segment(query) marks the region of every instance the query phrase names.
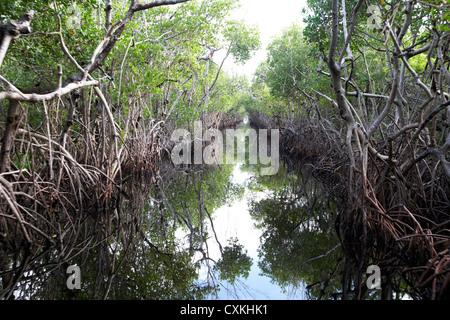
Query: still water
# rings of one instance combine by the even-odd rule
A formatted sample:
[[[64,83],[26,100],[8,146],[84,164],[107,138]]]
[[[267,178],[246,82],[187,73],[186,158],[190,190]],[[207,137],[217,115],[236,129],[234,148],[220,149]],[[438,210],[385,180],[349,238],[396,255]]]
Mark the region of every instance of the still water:
[[[342,255],[334,228],[335,214],[333,199],[306,171],[298,168],[288,168],[281,163],[276,175],[260,175],[260,165],[241,163],[236,165],[178,167],[168,166],[156,180],[134,179],[127,184],[115,205],[79,212],[73,218],[71,231],[57,236],[49,246],[16,256],[8,268],[16,275],[15,288],[3,288],[2,295],[7,298],[26,299],[98,299],[163,300],[186,299],[200,300],[209,299],[331,299],[340,288],[342,269]],[[68,271],[75,267],[82,277],[77,290],[69,285]]]
[[[207,297],[211,299],[237,299],[241,300],[246,299],[267,300],[274,299],[278,300],[295,299],[305,299],[305,294],[303,284],[299,289],[283,288],[274,282],[267,275],[263,275],[261,270],[258,265],[259,260],[258,253],[261,238],[263,230],[256,228],[256,222],[250,214],[249,202],[252,201],[265,199],[270,196],[270,190],[252,191],[247,187],[251,182],[255,175],[247,171],[243,171],[240,165],[235,165],[232,174],[231,182],[244,187],[243,197],[230,202],[215,210],[213,214],[214,218],[213,221],[218,241],[225,244],[230,238],[242,244],[244,249],[252,260],[252,264],[247,278],[239,277],[235,283],[223,282],[219,285],[220,290],[215,294]],[[215,238],[207,238],[210,255],[214,260],[219,260],[221,255],[217,242]],[[199,278],[207,278],[207,270],[203,267],[199,273]],[[181,238],[185,236],[181,231],[177,236]],[[212,228],[210,223],[208,229]]]
[[[204,231],[207,235],[205,243],[210,260],[203,260],[198,272],[198,282],[214,283],[217,290],[207,295],[206,299],[306,299],[322,297],[325,293],[319,289],[316,293],[315,288],[322,288],[322,281],[327,281],[326,289],[334,287],[336,279],[327,279],[336,269],[339,254],[337,237],[334,236],[332,220],[333,204],[315,181],[306,174],[297,174],[292,171],[288,173],[284,165],[275,176],[259,176],[257,168],[239,163],[231,168],[220,167],[219,173],[229,169],[228,182],[215,188],[225,187],[235,191],[235,196],[231,197],[212,211],[211,218],[204,226]],[[225,271],[215,269],[214,264],[221,260],[224,250],[220,251],[220,247],[231,246],[236,244],[240,245],[239,254],[243,254],[251,259],[251,265],[235,271],[237,277],[220,276]],[[181,245],[188,249],[188,234],[180,228],[176,233]],[[196,253],[192,261],[200,261],[203,253]],[[236,261],[229,261],[229,268],[239,260],[239,255],[233,257]],[[306,290],[307,284],[314,284],[311,291]],[[210,193],[210,199],[214,199],[215,195]],[[215,171],[208,172],[214,176]],[[231,194],[226,190],[224,194]]]

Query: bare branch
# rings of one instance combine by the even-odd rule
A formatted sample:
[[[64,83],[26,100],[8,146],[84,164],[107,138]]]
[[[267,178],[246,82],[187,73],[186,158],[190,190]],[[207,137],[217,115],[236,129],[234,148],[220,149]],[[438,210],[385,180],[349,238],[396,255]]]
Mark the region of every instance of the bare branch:
[[[92,86],[96,86],[100,83],[96,80],[91,80],[87,81],[74,82],[69,84],[64,87],[55,90],[49,93],[45,94],[36,94],[34,93],[26,94],[15,92],[10,91],[6,91],[0,92],[0,99],[9,99],[21,101],[36,102],[41,101],[50,100],[63,95],[67,94],[76,89]]]
[[[132,4],[131,9],[135,12],[141,11],[160,6],[171,5],[173,5],[190,1],[191,0],[157,0],[146,4],[141,4],[134,1],[132,1]]]

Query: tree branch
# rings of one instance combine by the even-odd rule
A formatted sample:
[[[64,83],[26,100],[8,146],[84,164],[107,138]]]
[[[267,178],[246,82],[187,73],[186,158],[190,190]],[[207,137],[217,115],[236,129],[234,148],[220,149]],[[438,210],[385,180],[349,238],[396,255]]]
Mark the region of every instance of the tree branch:
[[[11,40],[18,38],[20,35],[25,34],[31,33],[32,29],[30,26],[30,23],[34,16],[34,11],[30,9],[30,11],[23,15],[20,19],[16,21],[12,20],[7,24],[0,27],[0,68],[10,44]]]
[[[87,81],[74,82],[69,84],[64,87],[55,90],[49,93],[45,94],[37,94],[33,93],[27,94],[17,92],[7,91],[0,92],[0,100],[4,99],[8,99],[21,101],[36,102],[41,101],[50,100],[63,95],[67,94],[76,89],[92,86],[96,86],[100,83],[96,80],[91,80]]]
[[[185,2],[192,1],[190,0],[157,0],[146,4],[142,4],[135,2],[137,1],[132,1],[132,5],[131,7],[135,13],[136,12],[141,11],[160,6],[171,5],[173,5]]]

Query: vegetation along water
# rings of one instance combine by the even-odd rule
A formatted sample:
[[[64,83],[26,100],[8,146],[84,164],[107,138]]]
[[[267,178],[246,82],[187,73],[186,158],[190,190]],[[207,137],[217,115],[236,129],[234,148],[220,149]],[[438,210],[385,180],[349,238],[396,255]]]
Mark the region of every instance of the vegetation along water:
[[[399,299],[436,300],[450,298],[450,3],[440,0],[306,0],[300,21],[285,28],[264,48],[266,56],[250,78],[225,67],[231,61],[239,70],[262,46],[259,29],[234,14],[241,4],[239,0],[15,0],[0,0],[0,299],[214,299],[246,297],[316,299]]]

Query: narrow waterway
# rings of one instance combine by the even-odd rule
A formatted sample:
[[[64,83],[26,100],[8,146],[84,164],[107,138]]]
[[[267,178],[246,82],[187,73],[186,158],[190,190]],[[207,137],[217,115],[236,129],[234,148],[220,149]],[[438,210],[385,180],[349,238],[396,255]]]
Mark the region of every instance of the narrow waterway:
[[[339,286],[335,273],[341,269],[339,244],[334,228],[335,210],[332,199],[324,191],[319,183],[309,176],[307,172],[288,170],[282,163],[276,175],[261,175],[259,165],[250,165],[246,163],[210,168],[201,173],[201,178],[197,177],[190,180],[208,181],[208,186],[202,186],[203,190],[214,191],[202,197],[210,199],[210,207],[220,204],[210,211],[211,219],[206,219],[202,227],[205,235],[204,244],[200,244],[201,250],[197,250],[192,259],[193,263],[200,262],[198,272],[198,283],[208,284],[216,288],[204,298],[209,299],[274,299],[278,300],[295,299],[316,299],[325,297]],[[192,230],[180,228],[175,232],[180,245],[185,249],[192,248]],[[239,246],[225,266],[234,271],[215,268],[218,262],[225,260],[224,248],[235,248]],[[239,265],[243,257],[251,258],[251,263],[236,269],[232,266]],[[308,291],[306,285],[311,285]]]
[[[247,155],[236,163],[217,166],[205,166],[192,175],[189,182],[197,194],[197,199],[202,207],[208,198],[211,202],[203,208],[211,216],[200,224],[200,234],[204,234],[204,243],[196,244],[201,248],[196,250],[192,260],[194,264],[200,261],[197,282],[216,288],[207,295],[206,299],[311,299],[306,289],[307,281],[314,279],[316,286],[329,279],[319,279],[327,273],[326,266],[333,267],[337,264],[333,250],[338,247],[337,240],[331,229],[334,208],[330,204],[330,200],[317,183],[305,172],[289,170],[280,162],[275,174],[262,174],[262,164],[250,163],[248,153],[250,143],[248,131],[252,128],[244,121],[235,147],[237,152],[243,152]],[[193,227],[177,229],[176,236],[181,246],[187,250],[193,250]],[[192,204],[185,202],[184,207],[185,215]],[[316,257],[323,257],[325,264],[316,264],[322,260]],[[192,212],[188,220],[199,212]],[[248,149],[238,151],[239,146]],[[199,184],[192,181],[208,181]]]
[[[256,222],[250,214],[250,210],[249,205],[250,201],[257,201],[271,197],[271,190],[252,191],[248,187],[255,175],[247,171],[243,171],[241,165],[238,164],[234,166],[232,174],[232,183],[240,185],[245,188],[242,198],[226,204],[214,211],[213,215],[214,217],[213,221],[218,241],[224,244],[228,243],[230,240],[242,244],[244,250],[252,260],[252,264],[247,277],[239,277],[236,282],[232,284],[225,282],[220,283],[220,291],[208,297],[212,299],[234,299],[241,300],[246,299],[267,300],[305,299],[304,285],[299,288],[283,288],[272,280],[269,276],[263,274],[258,265],[260,261],[258,254],[263,230],[256,228]],[[210,256],[215,260],[219,260],[221,255],[218,243],[216,239],[214,237],[207,239]],[[207,270],[203,267],[200,272],[200,278],[207,276]],[[207,228],[212,229],[210,223]]]
[[[305,171],[285,167],[281,162],[275,175],[261,174],[262,163],[251,164],[244,157],[242,162],[218,165],[174,166],[170,162],[157,180],[147,181],[145,177],[130,180],[114,203],[104,208],[93,208],[79,215],[85,219],[73,227],[73,233],[59,235],[30,262],[25,255],[23,264],[11,265],[11,269],[21,277],[16,286],[14,297],[18,299],[139,299],[157,300],[186,299],[203,300],[208,299],[271,300],[333,298],[332,293],[339,291],[340,281],[336,275],[342,270],[340,245],[334,230],[335,210],[332,197]],[[63,238],[67,247],[61,245]],[[240,145],[248,147],[248,142]]]

